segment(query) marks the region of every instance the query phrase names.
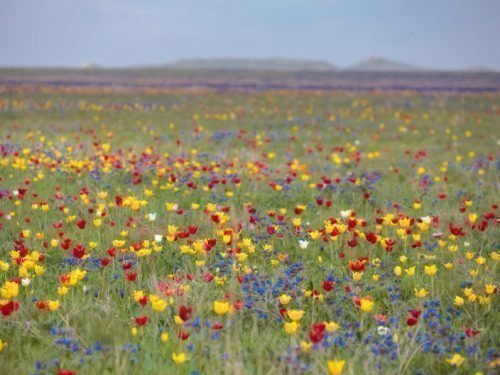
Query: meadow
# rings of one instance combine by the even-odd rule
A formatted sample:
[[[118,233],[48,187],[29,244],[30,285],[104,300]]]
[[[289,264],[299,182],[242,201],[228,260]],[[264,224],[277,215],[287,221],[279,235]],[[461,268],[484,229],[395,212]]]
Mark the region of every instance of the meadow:
[[[0,100],[0,374],[495,374],[500,366],[498,325],[497,266],[500,256],[498,229],[500,96],[497,92],[322,90],[218,90],[198,88],[83,86],[32,83],[1,86]]]

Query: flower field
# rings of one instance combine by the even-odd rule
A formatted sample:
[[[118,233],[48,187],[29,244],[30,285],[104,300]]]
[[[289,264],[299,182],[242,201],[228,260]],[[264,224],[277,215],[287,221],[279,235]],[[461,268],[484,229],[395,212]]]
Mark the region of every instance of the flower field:
[[[166,89],[22,85],[0,91],[0,374],[496,374],[500,369],[497,292],[500,245],[498,236],[500,107],[497,93],[327,91]]]

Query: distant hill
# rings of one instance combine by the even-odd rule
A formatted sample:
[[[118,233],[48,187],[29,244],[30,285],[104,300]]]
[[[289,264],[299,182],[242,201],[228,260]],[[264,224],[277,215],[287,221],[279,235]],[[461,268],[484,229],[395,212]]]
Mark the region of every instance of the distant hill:
[[[424,71],[428,71],[429,69],[424,68],[409,64],[391,60],[385,58],[379,57],[371,57],[347,68],[346,70],[351,71],[381,72],[401,72]]]
[[[266,59],[221,58],[215,58],[213,59],[186,59],[180,60],[163,65],[163,67],[176,69],[195,70],[239,70],[262,71],[268,70],[271,71],[334,71],[339,69],[334,65],[325,61],[301,59],[270,58]]]
[[[82,69],[92,70],[93,69],[97,69],[102,68],[99,65],[93,62],[84,62],[86,63],[82,63],[80,67]]]
[[[478,73],[492,73],[496,72],[496,70],[490,67],[481,65],[472,65],[474,66],[469,66],[464,69],[465,72]]]

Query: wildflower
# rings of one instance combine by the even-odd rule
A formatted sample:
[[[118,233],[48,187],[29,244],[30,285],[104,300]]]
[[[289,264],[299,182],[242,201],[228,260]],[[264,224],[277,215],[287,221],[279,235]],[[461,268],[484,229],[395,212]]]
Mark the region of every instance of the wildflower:
[[[345,219],[346,218],[350,217],[352,212],[352,210],[342,210],[341,212],[340,210],[341,217]]]
[[[428,293],[424,288],[422,288],[419,290],[416,288],[414,288],[415,296],[419,298],[425,298]]]
[[[476,263],[480,265],[484,265],[486,263],[486,259],[484,257],[480,256],[478,257],[477,257],[475,261],[476,261]]]
[[[353,272],[353,279],[355,282],[359,282],[362,278],[363,274],[362,272]]]
[[[2,352],[2,351],[7,345],[7,343],[3,341],[2,340],[1,338],[0,341],[0,352]]]
[[[353,271],[357,272],[361,272],[364,271],[366,262],[367,261],[365,257],[364,259],[359,260],[359,259],[354,262],[350,261],[349,262],[349,268]]]
[[[8,281],[4,284],[0,290],[0,293],[3,299],[12,299],[17,297],[19,293],[19,286],[17,283]]]
[[[494,284],[486,284],[485,287],[485,293],[489,295],[493,294],[495,293],[497,288],[496,287]]]
[[[295,321],[291,321],[293,322],[285,322],[284,325],[284,329],[286,333],[291,335],[296,333],[297,330],[300,325]]]
[[[333,290],[334,286],[334,282],[330,280],[324,280],[322,285],[323,289],[325,292],[329,292],[329,291]]]
[[[161,340],[164,344],[165,343],[168,341],[169,335],[167,332],[163,332],[161,335]]]
[[[305,353],[307,352],[312,348],[313,344],[312,342],[308,342],[303,340],[302,342],[301,340],[300,347],[302,352]]]
[[[288,316],[291,320],[296,322],[301,320],[304,314],[304,311],[302,310],[288,310],[287,313]]]
[[[148,321],[148,317],[144,315],[135,318],[135,323],[136,321],[137,325],[142,326],[146,325]]]
[[[327,363],[329,375],[341,375],[343,371],[343,367],[344,367],[346,361],[344,360],[331,360],[333,361],[328,361]]]
[[[175,363],[179,365],[184,363],[187,359],[187,357],[185,353],[181,353],[177,354],[176,353],[172,353],[172,358]]]
[[[401,266],[396,266],[394,269],[394,274],[399,277],[399,275],[400,277],[403,271]]]
[[[437,266],[435,265],[431,265],[429,266],[424,266],[424,271],[426,275],[432,276],[436,275],[437,271]]]
[[[228,312],[229,308],[229,303],[224,301],[214,301],[213,306],[213,308],[216,314],[219,315],[224,315]]]
[[[302,249],[307,249],[309,242],[310,241],[303,240],[299,240],[299,247]]]
[[[125,245],[126,241],[124,240],[114,240],[112,243],[114,247],[119,248],[123,247]]]
[[[151,305],[154,311],[161,312],[165,310],[167,306],[167,302],[164,300],[156,296],[151,295],[150,298]]]
[[[454,304],[459,307],[463,305],[464,303],[464,299],[462,297],[458,296],[457,295],[454,299]]]
[[[457,353],[456,353],[450,358],[446,359],[446,363],[447,362],[451,365],[457,367],[461,367],[465,359],[466,358]]]
[[[283,294],[279,296],[279,300],[280,304],[285,305],[286,305],[291,301],[291,297],[285,294]]]
[[[183,321],[187,321],[190,319],[192,312],[192,307],[180,306],[179,311],[179,316]]]
[[[371,312],[374,306],[374,301],[368,298],[361,298],[360,303],[360,307],[362,311],[367,312]]]
[[[312,240],[316,240],[322,236],[322,233],[320,231],[316,230],[314,231],[309,232],[309,236],[310,236]]]
[[[340,327],[339,324],[333,321],[328,321],[330,322],[325,322],[325,328],[327,332],[336,332],[339,328]]]
[[[387,335],[389,332],[389,328],[385,326],[378,326],[377,329],[377,333],[382,336]]]
[[[59,309],[60,303],[58,300],[49,300],[48,302],[47,300],[48,309],[51,311],[55,311]]]
[[[406,276],[414,276],[415,274],[416,267],[414,266],[409,268],[408,268],[403,271],[408,275]]]

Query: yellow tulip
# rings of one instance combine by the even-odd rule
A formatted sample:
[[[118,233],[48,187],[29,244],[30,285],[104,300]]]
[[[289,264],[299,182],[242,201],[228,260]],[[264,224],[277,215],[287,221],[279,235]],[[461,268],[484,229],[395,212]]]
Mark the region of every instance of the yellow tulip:
[[[304,311],[302,310],[291,310],[287,311],[287,313],[288,316],[291,320],[296,322],[301,320],[304,314]]]
[[[2,298],[7,299],[12,299],[18,296],[19,292],[19,286],[17,283],[8,281],[4,285],[0,290],[0,291]]]
[[[224,301],[214,301],[213,306],[214,310],[217,315],[224,315],[228,312],[229,308],[229,303]]]
[[[465,359],[466,358],[457,353],[456,353],[450,358],[445,360],[451,365],[457,367],[461,367]]]
[[[291,335],[296,333],[297,330],[300,325],[295,321],[291,321],[293,322],[285,322],[284,325],[284,329],[286,333]]]
[[[331,360],[333,361],[328,361],[327,363],[329,375],[341,375],[343,371],[343,368],[345,364],[345,360]]]
[[[339,324],[333,321],[328,321],[330,322],[325,322],[325,326],[327,331],[330,332],[334,332],[338,330],[340,326],[339,325]]]
[[[437,266],[435,265],[432,265],[428,266],[424,266],[424,271],[426,275],[433,276],[437,273]]]
[[[286,305],[291,301],[291,297],[285,294],[281,294],[279,297],[279,301],[282,305]]]
[[[362,278],[363,274],[362,272],[353,272],[353,279],[355,282],[359,282]]]
[[[371,300],[366,298],[362,298],[360,301],[360,307],[362,311],[367,312],[371,312],[374,306],[374,301]]]
[[[173,361],[177,364],[183,364],[187,359],[185,353],[181,353],[177,354],[176,353],[172,353],[172,357]]]
[[[419,291],[417,288],[414,288],[415,296],[419,298],[423,298],[427,295],[427,291],[423,288],[422,287]]]
[[[496,286],[493,284],[486,284],[485,286],[485,290],[486,294],[490,294],[488,295],[494,294],[496,290]]]

